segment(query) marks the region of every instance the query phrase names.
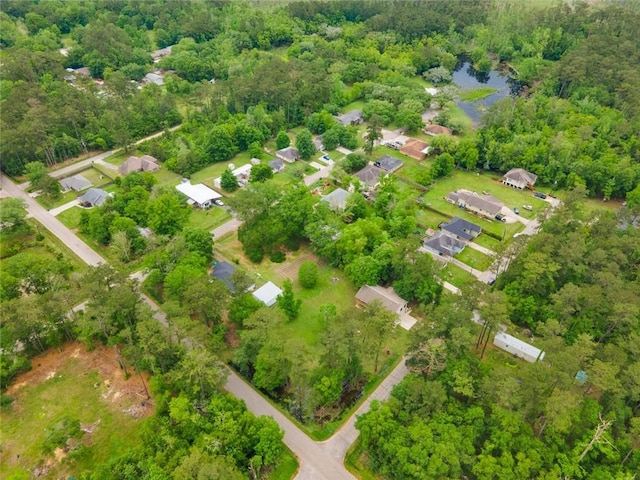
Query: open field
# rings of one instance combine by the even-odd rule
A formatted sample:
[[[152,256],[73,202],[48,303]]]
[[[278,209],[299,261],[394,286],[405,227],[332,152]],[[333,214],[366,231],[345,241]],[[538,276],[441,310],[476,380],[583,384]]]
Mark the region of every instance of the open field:
[[[476,270],[484,271],[489,268],[493,260],[491,257],[467,246],[463,251],[455,256],[455,258]]]
[[[472,283],[476,281],[476,278],[470,273],[455,265],[448,263],[440,272],[439,276],[444,280],[459,288]]]
[[[140,377],[136,374],[127,380],[119,367],[114,349],[100,347],[90,352],[81,343],[69,343],[62,348],[34,358],[32,362],[33,369],[17,378],[6,393],[15,400],[12,405],[1,412],[3,436],[0,463],[4,478],[25,479],[34,477],[36,467],[42,472],[41,478],[66,478],[80,474],[116,455],[122,454],[139,442],[138,427],[141,419],[153,413],[153,402],[147,400]],[[55,454],[44,454],[43,447],[47,429],[53,427],[65,417],[78,421],[86,432],[74,448],[67,452],[62,449],[56,450]]]
[[[226,222],[231,218],[231,214],[226,210],[217,206],[214,206],[205,210],[194,209],[189,216],[188,226],[201,229],[210,230],[219,226]]]
[[[50,198],[48,195],[40,195],[34,199],[43,207],[48,210],[58,207],[72,201],[77,198],[78,194],[82,194],[82,192],[69,191],[62,194],[59,198],[55,199]]]
[[[80,206],[76,206],[62,212],[55,217],[68,228],[73,230],[79,227],[81,215],[83,210]]]
[[[472,102],[486,97],[491,95],[496,92],[496,89],[489,87],[477,87],[479,88],[467,89],[463,90],[459,93],[459,97],[461,101],[468,102]]]

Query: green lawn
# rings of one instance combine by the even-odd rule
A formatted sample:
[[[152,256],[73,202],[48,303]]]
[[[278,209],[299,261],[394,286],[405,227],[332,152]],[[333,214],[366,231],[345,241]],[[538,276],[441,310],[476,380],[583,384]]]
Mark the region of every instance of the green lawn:
[[[128,158],[133,155],[134,155],[134,153],[128,152],[124,152],[121,150],[116,153],[104,159],[105,162],[118,166],[122,165],[126,160]]]
[[[469,266],[477,270],[483,271],[487,270],[492,263],[493,259],[489,256],[469,247],[466,247],[463,251],[454,257]]]
[[[80,174],[92,183],[94,187],[101,187],[107,184],[112,182],[115,177],[117,176],[117,172],[104,167],[95,166],[88,169],[84,170],[78,173]]]
[[[88,366],[86,361],[70,356],[61,361],[52,372],[43,372],[38,381],[27,382],[23,387],[9,394],[15,398],[12,408],[1,412],[3,454],[0,458],[0,468],[3,478],[20,479],[32,478],[33,469],[53,455],[45,456],[42,449],[46,429],[52,427],[65,416],[78,420],[84,425],[97,424],[92,434],[86,434],[82,442],[83,447],[63,462],[51,462],[52,467],[46,478],[68,478],[88,470],[136,446],[140,441],[138,432],[140,420],[126,414],[124,410],[139,400],[130,398],[113,401],[114,394],[104,382],[111,379],[103,378],[95,367]],[[77,344],[79,349],[85,349],[84,345]],[[37,357],[32,363],[37,364]]]
[[[487,235],[482,235],[482,234],[474,240],[474,244],[475,243],[481,246],[489,249],[495,252],[499,249],[501,245],[500,241],[494,238]]]
[[[493,88],[489,87],[477,87],[479,88],[468,89],[461,91],[459,95],[460,100],[466,102],[471,102],[476,101],[491,95],[497,91]]]
[[[78,228],[80,221],[81,214],[83,210],[80,206],[76,206],[64,211],[57,215],[56,218],[68,228],[72,230]]]
[[[36,201],[43,207],[48,210],[55,208],[70,202],[76,199],[78,195],[78,192],[73,191],[69,191],[64,193],[57,199],[53,199],[48,195],[41,195],[36,197]]]
[[[459,136],[462,138],[466,138],[474,135],[474,129],[473,120],[459,107],[455,103],[451,102],[446,105],[444,109],[449,115],[451,121],[456,122],[462,125],[463,129],[462,134]]]
[[[205,210],[193,210],[190,215],[188,225],[200,229],[211,230],[221,225],[230,219],[231,217],[227,210],[216,206],[210,208]]]
[[[298,470],[299,466],[298,462],[294,454],[285,446],[283,453],[277,461],[275,466],[266,479],[270,480],[289,480],[293,479]]]
[[[475,277],[471,275],[471,273],[466,271],[461,268],[454,265],[449,262],[440,272],[440,278],[445,281],[446,281],[459,288],[472,283],[476,281]]]
[[[182,176],[176,173],[169,170],[164,166],[160,167],[162,168],[151,174],[156,178],[159,186],[171,187],[177,185],[181,182]]]

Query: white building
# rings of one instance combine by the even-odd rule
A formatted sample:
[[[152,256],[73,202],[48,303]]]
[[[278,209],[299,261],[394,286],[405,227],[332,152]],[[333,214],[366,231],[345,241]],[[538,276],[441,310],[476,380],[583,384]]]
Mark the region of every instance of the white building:
[[[203,184],[197,184],[193,185],[189,183],[182,183],[176,186],[177,190],[187,196],[189,199],[187,203],[191,205],[194,205],[199,208],[205,209],[211,206],[216,199],[221,198],[222,195]]]
[[[500,332],[495,335],[493,344],[497,347],[531,363],[535,363],[543,360],[545,353],[539,349],[529,344],[503,332]]]
[[[250,163],[241,166],[237,168],[232,168],[232,173],[236,178],[240,187],[242,187],[248,183],[250,179],[251,170],[253,165]],[[221,177],[217,177],[219,178],[214,179],[214,186],[217,188],[221,188]],[[231,164],[229,168],[233,167]]]
[[[264,285],[257,290],[252,293],[253,297],[262,302],[269,307],[275,304],[278,298],[283,292],[280,288],[273,283],[269,281]]]

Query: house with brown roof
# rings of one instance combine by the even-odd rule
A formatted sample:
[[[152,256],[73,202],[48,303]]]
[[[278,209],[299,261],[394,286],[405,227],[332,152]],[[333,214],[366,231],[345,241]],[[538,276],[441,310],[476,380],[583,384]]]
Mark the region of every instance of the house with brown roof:
[[[425,133],[432,136],[441,135],[452,135],[453,131],[450,129],[446,127],[439,125],[432,124],[427,126],[423,129],[424,133]]]
[[[400,150],[400,152],[408,156],[417,160],[423,160],[426,156],[429,147],[427,143],[418,139],[410,138],[404,145]]]
[[[461,189],[455,192],[449,193],[445,198],[445,200],[480,216],[490,219],[494,219],[501,211],[504,205],[501,202],[491,195],[485,194],[480,195],[476,193]]]
[[[408,301],[402,298],[396,293],[392,287],[384,288],[385,287],[364,285],[359,290],[356,295],[356,306],[361,307],[365,306],[376,300],[377,300],[389,311],[398,315],[409,312],[408,305]]]
[[[139,172],[143,171],[148,172],[153,172],[159,170],[158,160],[150,155],[144,155],[140,157],[131,156],[119,167],[119,171],[122,175],[126,175],[132,172]]]
[[[534,186],[537,180],[537,175],[520,168],[515,168],[508,171],[504,176],[502,182],[505,185],[516,188],[521,189],[533,189]]]

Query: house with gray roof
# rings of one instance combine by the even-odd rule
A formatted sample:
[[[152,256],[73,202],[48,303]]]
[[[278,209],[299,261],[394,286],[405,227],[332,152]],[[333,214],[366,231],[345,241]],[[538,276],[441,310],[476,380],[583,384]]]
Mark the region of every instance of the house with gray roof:
[[[359,171],[355,173],[355,175],[365,187],[367,189],[371,190],[375,188],[380,182],[380,178],[386,175],[386,172],[382,169],[374,165],[370,164]]]
[[[337,188],[337,189],[326,195],[322,197],[322,201],[327,202],[332,210],[344,210],[346,207],[347,200],[351,194],[351,193],[341,188]]]
[[[156,171],[160,168],[158,164],[158,160],[150,155],[144,155],[140,157],[130,156],[119,168],[119,172],[124,175],[135,171],[139,172],[143,171],[148,172],[152,172]]]
[[[271,168],[274,174],[279,173],[283,171],[285,167],[284,161],[280,159],[274,159],[270,161],[269,160],[268,164]]]
[[[335,117],[340,124],[344,126],[357,125],[363,123],[364,119],[362,110],[352,110],[346,113]]]
[[[294,163],[299,157],[299,150],[294,147],[289,146],[289,147],[284,148],[276,151],[276,156],[286,162],[290,163]]]
[[[424,240],[423,245],[424,249],[439,256],[447,256],[452,257],[456,254],[462,252],[466,246],[465,242],[444,234],[443,232],[436,232],[433,236]]]
[[[78,198],[78,202],[83,206],[87,208],[98,206],[102,205],[110,195],[109,193],[99,188],[89,188],[82,196]]]
[[[445,198],[447,201],[478,215],[490,219],[494,219],[501,211],[504,205],[493,196],[486,194],[480,195],[476,193],[461,189],[455,192],[449,193]]]
[[[537,180],[537,175],[520,168],[515,168],[508,171],[503,177],[502,182],[505,185],[519,189],[533,189],[534,186]]]
[[[403,161],[397,158],[390,155],[384,155],[374,162],[374,166],[378,167],[384,170],[389,173],[393,173],[394,172],[403,166]]]
[[[443,233],[459,240],[470,241],[477,237],[481,233],[482,229],[481,227],[473,223],[458,217],[454,217],[447,223],[441,223],[440,227]]]
[[[59,182],[61,186],[63,192],[71,191],[72,190],[78,192],[82,191],[92,186],[92,182],[90,181],[80,174],[72,176],[63,179]]]

